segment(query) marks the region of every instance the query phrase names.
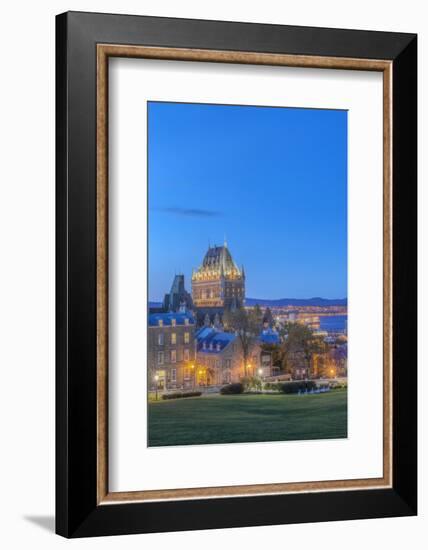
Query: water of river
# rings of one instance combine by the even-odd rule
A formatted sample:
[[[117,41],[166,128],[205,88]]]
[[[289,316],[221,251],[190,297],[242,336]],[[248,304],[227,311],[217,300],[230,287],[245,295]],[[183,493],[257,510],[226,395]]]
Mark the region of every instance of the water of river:
[[[332,316],[320,316],[320,329],[329,332],[345,332],[347,325],[347,315],[334,315]]]

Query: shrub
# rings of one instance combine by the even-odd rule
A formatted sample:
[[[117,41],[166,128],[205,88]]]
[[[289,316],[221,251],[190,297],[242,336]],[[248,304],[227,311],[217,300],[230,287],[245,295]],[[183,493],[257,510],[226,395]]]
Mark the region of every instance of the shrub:
[[[330,385],[330,389],[332,390],[345,389],[347,388],[347,384],[343,383],[331,383]]]
[[[244,390],[244,385],[241,383],[232,383],[221,388],[220,393],[223,395],[242,394]]]
[[[300,392],[310,391],[316,389],[316,383],[310,379],[306,381],[298,381],[288,382],[283,384],[281,389],[283,393],[288,394],[294,394]]]
[[[260,378],[254,377],[246,377],[242,379],[242,383],[244,387],[244,391],[247,392],[261,391],[262,389],[262,382]]]
[[[176,399],[180,398],[193,397],[197,397],[202,395],[202,392],[198,391],[192,391],[190,392],[177,392],[165,394],[162,395],[162,399],[165,400]]]
[[[282,391],[282,384],[281,384],[277,382],[268,382],[264,383],[263,389],[267,391],[275,391],[279,392]]]

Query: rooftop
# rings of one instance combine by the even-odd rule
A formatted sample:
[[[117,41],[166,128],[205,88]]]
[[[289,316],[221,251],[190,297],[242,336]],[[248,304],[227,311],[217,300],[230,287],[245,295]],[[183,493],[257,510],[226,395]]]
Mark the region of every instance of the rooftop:
[[[222,246],[210,246],[204,257],[202,265],[193,274],[192,279],[194,280],[204,276],[207,273],[218,276],[222,275],[237,278],[242,276],[243,274],[235,263],[229,250],[226,243]]]
[[[268,344],[278,344],[280,343],[280,339],[279,335],[276,331],[271,328],[266,328],[268,329],[263,329],[259,336],[259,340],[261,343]]]
[[[210,327],[204,327],[197,331],[195,335],[197,343],[197,350],[206,353],[216,354],[220,353],[232,342],[236,339],[236,335],[232,333],[222,332]]]
[[[169,312],[167,313],[153,313],[149,314],[148,318],[149,326],[153,327],[156,326],[173,326],[175,320],[175,325],[195,325],[195,320],[192,314],[188,312]]]

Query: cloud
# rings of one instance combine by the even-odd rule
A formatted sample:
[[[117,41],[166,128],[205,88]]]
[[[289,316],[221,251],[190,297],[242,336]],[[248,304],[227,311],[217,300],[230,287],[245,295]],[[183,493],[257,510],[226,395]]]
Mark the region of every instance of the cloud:
[[[155,210],[167,213],[174,214],[181,216],[194,217],[218,217],[222,215],[222,213],[218,211],[201,209],[186,208],[172,207],[167,208],[160,208]]]

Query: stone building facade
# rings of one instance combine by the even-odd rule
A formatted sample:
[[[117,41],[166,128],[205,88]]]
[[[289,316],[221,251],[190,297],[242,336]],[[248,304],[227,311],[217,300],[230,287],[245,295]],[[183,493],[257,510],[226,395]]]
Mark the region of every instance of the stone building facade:
[[[248,358],[248,363],[245,370],[240,340],[234,333],[226,332],[210,327],[203,327],[195,333],[196,347],[196,362],[199,375],[201,379],[201,385],[222,385],[232,382],[239,382],[245,375],[265,378],[275,375],[278,369],[273,365],[272,353],[264,344],[275,345],[279,344],[279,335],[271,329],[263,329],[258,338],[254,343]]]
[[[192,386],[193,372],[195,365],[195,320],[192,314],[182,308],[180,312],[156,313],[149,314],[148,323],[148,388],[153,391],[157,386],[159,390],[170,390]]]
[[[202,385],[223,385],[233,382],[237,382],[243,377],[243,362],[240,344],[235,334],[219,331],[211,327],[204,327],[198,330],[195,335],[196,343],[197,384]]]
[[[273,364],[273,347],[280,345],[280,338],[278,333],[265,322],[262,330],[258,338],[253,347],[251,354],[251,361],[249,367],[249,375],[262,377],[263,379],[277,375],[280,369]]]

